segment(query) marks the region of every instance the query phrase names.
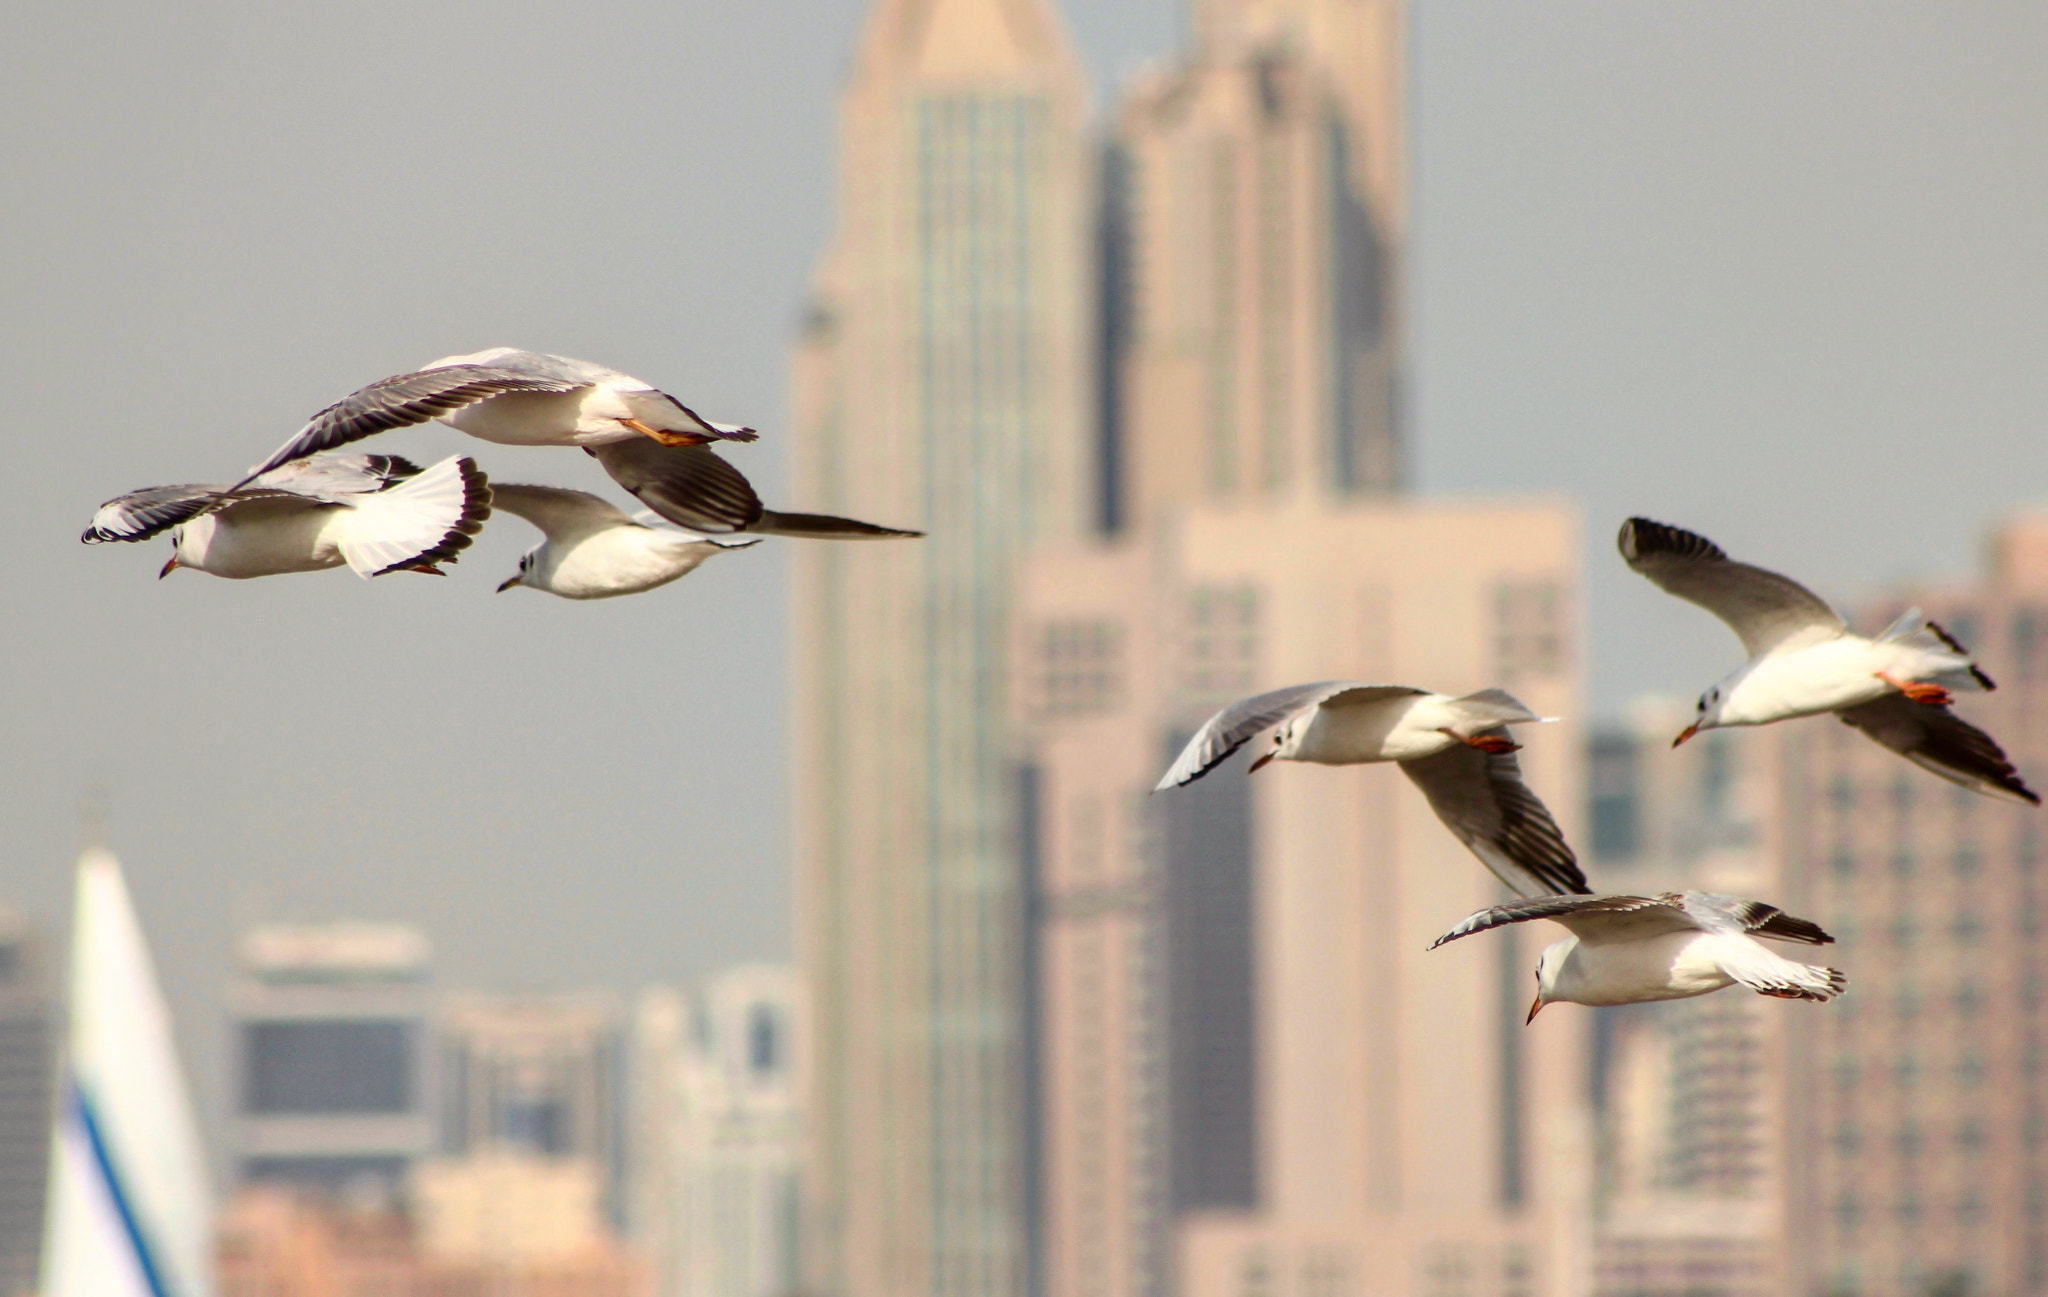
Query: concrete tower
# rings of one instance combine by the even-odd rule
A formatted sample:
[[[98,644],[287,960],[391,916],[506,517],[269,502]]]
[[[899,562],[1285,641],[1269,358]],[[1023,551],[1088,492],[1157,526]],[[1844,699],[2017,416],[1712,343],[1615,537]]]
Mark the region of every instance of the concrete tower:
[[[843,98],[838,232],[820,268],[796,363],[798,495],[810,506],[930,529],[928,541],[806,546],[796,579],[800,930],[815,1032],[812,1282],[818,1292],[859,1297],[1022,1294],[1030,1285],[1029,1045],[1015,807],[1018,785],[1005,697],[1012,561],[1030,544],[1079,533],[1091,509],[1091,163],[1081,71],[1048,0],[877,0]]]

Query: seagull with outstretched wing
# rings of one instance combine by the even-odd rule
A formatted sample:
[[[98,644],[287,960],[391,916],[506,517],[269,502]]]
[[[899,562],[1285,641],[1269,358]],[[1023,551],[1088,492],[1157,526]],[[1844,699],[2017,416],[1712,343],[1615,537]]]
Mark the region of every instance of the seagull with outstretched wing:
[[[2041,803],[1994,740],[1950,711],[1955,690],[1990,690],[1994,683],[1956,639],[1917,608],[1909,610],[1875,638],[1856,635],[1827,603],[1788,577],[1732,560],[1715,543],[1689,531],[1637,517],[1623,523],[1617,543],[1627,565],[1666,591],[1708,610],[1732,628],[1749,654],[1749,661],[1700,696],[1695,721],[1675,738],[1674,747],[1706,729],[1761,724],[1829,712],[1934,774],[1978,792],[2033,804]]]
[[[363,578],[406,569],[434,573],[466,548],[491,512],[492,491],[485,474],[467,457],[452,457],[422,470],[399,456],[350,454],[289,461],[240,486],[196,484],[142,488],[103,503],[81,538],[87,543],[144,540],[169,532],[175,547],[158,576],[183,568],[236,579],[348,566]]]
[[[594,494],[564,488],[518,484],[493,484],[495,510],[520,516],[542,530],[545,539],[520,559],[518,572],[498,586],[500,593],[517,585],[577,600],[608,598],[651,590],[688,574],[714,554],[759,544],[759,538],[735,539],[697,534],[675,526],[650,513],[633,518]]]
[[[1328,681],[1289,687],[1244,699],[1218,712],[1198,729],[1154,790],[1183,786],[1202,777],[1265,730],[1274,729],[1272,748],[1249,765],[1252,772],[1275,760],[1338,765],[1393,762],[1422,790],[1440,819],[1509,889],[1521,896],[1590,892],[1573,852],[1543,802],[1524,784],[1507,726],[1543,720],[1510,695],[1495,688],[1456,698],[1409,686]]]
[[[1536,967],[1537,991],[1525,1021],[1532,1021],[1545,1004],[1561,1002],[1606,1006],[1693,997],[1740,983],[1765,996],[1821,1001],[1830,1000],[1847,988],[1847,977],[1837,970],[1789,960],[1757,941],[1758,937],[1817,946],[1834,940],[1817,925],[1759,901],[1690,890],[1653,896],[1619,895],[1541,897],[1493,906],[1471,915],[1436,940],[1430,948],[1496,927],[1538,919],[1555,920],[1572,934],[1545,948]]]

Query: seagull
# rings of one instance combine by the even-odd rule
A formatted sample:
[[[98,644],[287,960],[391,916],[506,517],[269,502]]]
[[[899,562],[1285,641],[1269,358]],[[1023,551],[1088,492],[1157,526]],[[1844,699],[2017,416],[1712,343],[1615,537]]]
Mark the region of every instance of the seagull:
[[[706,537],[741,532],[788,537],[849,540],[922,537],[922,531],[893,528],[830,515],[778,512],[765,509],[746,477],[708,446],[669,448],[641,438],[585,447],[615,481],[663,519]]]
[[[1186,785],[1206,774],[1264,730],[1277,726],[1272,749],[1251,763],[1248,774],[1277,759],[1337,765],[1393,761],[1422,790],[1439,818],[1500,880],[1519,896],[1591,892],[1573,853],[1545,805],[1524,785],[1507,725],[1543,721],[1507,692],[1494,688],[1457,698],[1406,686],[1330,681],[1288,687],[1242,700],[1218,712],[1199,728],[1153,791]]]
[[[506,445],[591,446],[628,439],[673,447],[701,445],[714,440],[754,441],[754,429],[706,420],[672,396],[639,379],[593,362],[500,346],[472,354],[446,357],[415,371],[378,380],[320,411],[287,443],[235,485],[240,486],[288,462],[345,445],[387,430],[439,420],[481,439]]]
[[[1759,942],[1757,937],[1816,945],[1835,940],[1812,922],[1791,916],[1766,903],[1704,892],[1688,891],[1654,896],[1617,895],[1540,897],[1497,905],[1475,913],[1438,938],[1429,949],[1490,928],[1542,918],[1554,919],[1573,934],[1545,948],[1536,968],[1537,992],[1524,1023],[1531,1022],[1545,1004],[1563,1002],[1605,1006],[1694,997],[1738,983],[1766,996],[1827,1002],[1846,989],[1848,978],[1838,970],[1787,960]]]
[[[1711,611],[1734,630],[1751,659],[1700,696],[1696,718],[1672,742],[1677,747],[1705,729],[1762,724],[1828,712],[1937,776],[1981,793],[2040,805],[1996,741],[1950,712],[1954,689],[1989,690],[1996,686],[1953,636],[1914,607],[1874,639],[1852,634],[1839,614],[1812,592],[1780,574],[1732,561],[1715,543],[1691,532],[1636,516],[1623,523],[1617,542],[1627,565],[1668,592]]]
[[[595,494],[541,485],[493,484],[493,508],[522,517],[542,530],[546,538],[519,560],[519,572],[496,587],[501,592],[519,585],[578,600],[607,598],[646,591],[679,579],[722,550],[744,548],[760,543],[759,538],[733,539],[700,535],[675,527],[650,512],[632,518]]]
[[[81,539],[87,543],[139,541],[170,531],[175,547],[158,578],[182,567],[236,579],[347,566],[366,578],[404,569],[439,574],[438,562],[454,561],[491,513],[492,492],[485,474],[467,457],[452,457],[423,470],[401,457],[380,455],[329,455],[288,462],[239,487],[191,484],[143,488],[102,504]]]

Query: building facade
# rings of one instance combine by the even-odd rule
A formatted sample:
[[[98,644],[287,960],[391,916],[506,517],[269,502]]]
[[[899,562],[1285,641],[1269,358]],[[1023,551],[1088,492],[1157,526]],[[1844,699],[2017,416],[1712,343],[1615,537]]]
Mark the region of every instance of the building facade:
[[[793,1297],[803,1291],[801,1193],[804,1085],[802,988],[797,969],[776,965],[746,965],[720,973],[690,995],[659,988],[643,993],[636,1015],[639,1084],[636,1145],[641,1154],[634,1239],[654,1261],[658,1297]]]
[[[1148,793],[1181,741],[1219,703],[1286,682],[1321,678],[1414,681],[1457,692],[1502,685],[1545,715],[1578,708],[1576,526],[1570,509],[1545,503],[1295,502],[1185,506],[1146,543],[1041,555],[1026,566],[1018,642],[1020,699],[1034,743],[1036,938],[1041,975],[1047,1291],[1060,1293],[1266,1295],[1579,1293],[1586,1278],[1582,1017],[1522,1026],[1536,947],[1508,934],[1425,953],[1432,938],[1501,892],[1396,770],[1281,766],[1247,780],[1241,757],[1185,789]],[[1534,730],[1522,758],[1529,780],[1572,833],[1581,767],[1568,735]]]
[[[1081,71],[1050,0],[876,0],[843,93],[837,231],[819,268],[796,360],[796,470],[802,505],[930,530],[928,541],[805,547],[796,578],[799,929],[815,1026],[809,1266],[816,1291],[852,1297],[1010,1297],[1032,1289],[1030,1045],[1016,830],[1017,765],[1006,706],[1011,565],[1031,545],[1078,534],[1092,511],[1092,166]]]
[[[44,1221],[45,1183],[57,1061],[56,1003],[45,972],[43,946],[23,915],[0,908],[0,1297],[26,1297],[36,1285]]]
[[[1851,991],[1793,1040],[1789,1118],[1792,1291],[1874,1297],[2048,1290],[2048,960],[2041,935],[2044,891],[2042,812],[1955,788],[1841,725],[1817,720],[1780,726],[1788,908],[1813,918],[1837,936]],[[2010,519],[1991,536],[1989,570],[1980,581],[1912,589],[1859,611],[1858,626],[1882,627],[1909,603],[1920,605],[1971,649],[2000,688],[1989,694],[1962,694],[1955,710],[1996,738],[2036,789],[2048,781],[2043,719],[2048,705],[2048,516]]]
[[[1786,1003],[1733,991],[1699,998],[1601,1011],[1593,1015],[1591,1072],[1595,1122],[1593,1293],[1605,1297],[1762,1297],[1788,1291],[1787,1105],[1789,1039],[1840,1007]],[[1752,730],[1713,730],[1674,752],[1670,740],[1691,720],[1693,708],[1682,700],[1645,698],[1632,705],[1625,724],[1593,736],[1589,758],[1589,876],[1599,891],[1645,894],[1693,888],[1761,899],[1789,907],[1782,851],[1776,735]]]
[[[234,1182],[279,1182],[319,1195],[399,1201],[415,1162],[435,1151],[435,1085],[429,945],[419,930],[397,925],[334,923],[266,926],[250,930],[238,943],[238,975],[229,992],[233,1049],[230,1139]]]
[[[416,1167],[415,1180],[423,1209],[438,1203],[458,1205],[463,1214],[489,1213],[501,1202],[507,1219],[516,1219],[520,1202],[554,1201],[566,1204],[552,1214],[576,1220],[573,1234],[615,1232],[625,1221],[630,1154],[625,1130],[626,1076],[625,1018],[614,996],[601,992],[506,994],[449,993],[437,1008],[435,1033],[440,1096],[437,1157]]]

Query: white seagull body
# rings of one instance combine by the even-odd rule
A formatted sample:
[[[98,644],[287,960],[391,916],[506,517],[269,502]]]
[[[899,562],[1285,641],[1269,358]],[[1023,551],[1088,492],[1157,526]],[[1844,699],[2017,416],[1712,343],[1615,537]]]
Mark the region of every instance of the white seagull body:
[[[1186,785],[1206,774],[1262,731],[1276,726],[1273,749],[1250,765],[1253,772],[1274,759],[1340,765],[1394,762],[1424,792],[1441,821],[1509,888],[1521,896],[1589,892],[1573,853],[1544,804],[1523,783],[1506,726],[1543,720],[1498,688],[1456,698],[1412,687],[1332,681],[1290,687],[1245,699],[1215,714],[1197,731],[1153,791]]]
[[[147,488],[113,499],[101,507],[83,538],[89,543],[111,540],[138,541],[169,531],[174,541],[173,555],[159,576],[184,567],[235,580],[348,565],[363,578],[406,569],[432,571],[467,547],[491,511],[492,491],[484,474],[468,458],[452,457],[424,470],[393,456],[333,455],[288,463],[239,488],[196,485]]]
[[[651,513],[632,518],[597,496],[585,492],[545,486],[494,485],[494,506],[499,510],[525,518],[543,531],[545,540],[521,558],[518,573],[498,586],[500,592],[519,585],[578,600],[608,598],[651,590],[686,575],[715,554],[760,543],[758,538],[734,539],[701,536],[669,525]]]
[[[752,429],[705,420],[680,401],[641,380],[590,361],[501,347],[437,360],[419,370],[378,380],[315,414],[301,431],[244,479],[242,485],[288,461],[332,449],[390,429],[439,420],[481,439],[507,445],[592,447],[635,438],[672,447],[699,445],[716,440],[753,441],[757,435]]]
[[[1829,712],[1936,775],[1979,792],[2039,804],[1994,740],[1950,712],[1953,690],[1988,690],[1995,686],[1952,635],[1913,608],[1875,638],[1852,634],[1843,618],[1812,592],[1780,574],[1730,560],[1720,548],[1702,536],[1643,518],[1630,518],[1621,528],[1617,544],[1628,565],[1668,592],[1707,609],[1735,630],[1750,660],[1701,695],[1695,721],[1674,740],[1675,747],[1704,729],[1765,724]]]
[[[1766,996],[1827,1001],[1844,991],[1848,978],[1837,970],[1786,959],[1758,941],[1758,937],[1817,945],[1834,940],[1816,925],[1760,902],[1690,890],[1651,897],[1626,895],[1549,897],[1508,903],[1477,912],[1441,936],[1430,948],[1494,927],[1545,917],[1559,923],[1573,934],[1545,948],[1536,966],[1537,994],[1526,1019],[1531,1021],[1545,1004],[1557,1002],[1607,1006],[1694,997],[1740,983]]]

